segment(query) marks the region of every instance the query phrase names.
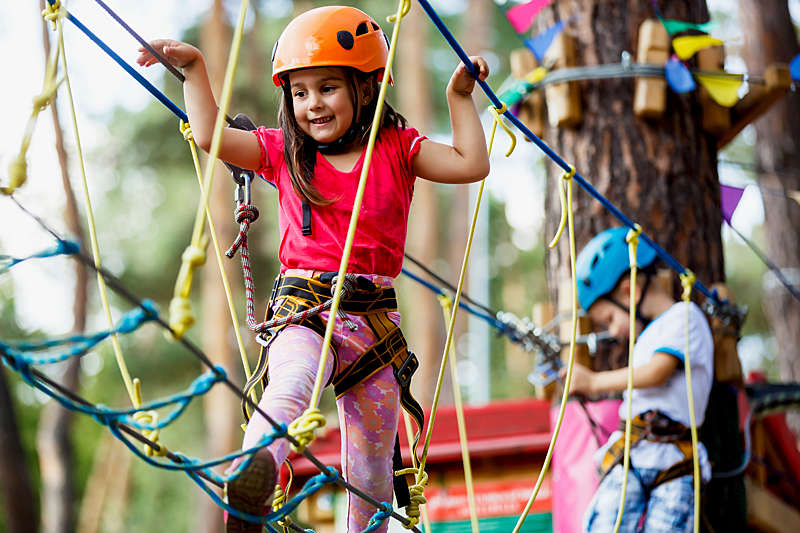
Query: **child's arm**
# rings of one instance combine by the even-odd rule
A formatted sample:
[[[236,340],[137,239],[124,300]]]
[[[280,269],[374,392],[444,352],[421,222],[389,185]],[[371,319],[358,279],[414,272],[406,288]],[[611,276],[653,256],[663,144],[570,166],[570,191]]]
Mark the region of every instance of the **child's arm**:
[[[579,364],[574,364],[573,373],[570,392],[592,394],[607,392],[620,392],[626,390],[628,378],[628,367],[607,371],[595,372]],[[676,369],[680,361],[673,355],[660,352],[656,352],[648,363],[634,368],[633,375],[633,388],[646,388],[661,385],[669,378]],[[561,375],[564,377],[566,370],[562,369]]]
[[[218,110],[210,85],[204,58],[199,49],[186,43],[164,39],[151,41],[151,46],[162,54],[164,58],[172,64],[183,69],[185,80],[183,84],[186,109],[195,142],[205,151],[209,151],[212,139],[213,130]],[[223,128],[222,136],[218,157],[241,168],[255,170],[261,167],[261,151],[256,137],[253,133],[231,128]],[[144,48],[140,48],[137,63],[143,66],[150,66],[158,61]]]
[[[419,151],[413,160],[412,167],[414,174],[424,179],[444,183],[468,183],[478,181],[486,177],[489,172],[489,162],[483,129],[471,94],[475,84],[475,80],[462,62],[456,69],[451,78],[446,91],[453,135],[452,146],[431,141],[421,143]],[[482,57],[470,57],[478,71],[480,79],[484,80],[488,76],[489,70],[487,63]]]

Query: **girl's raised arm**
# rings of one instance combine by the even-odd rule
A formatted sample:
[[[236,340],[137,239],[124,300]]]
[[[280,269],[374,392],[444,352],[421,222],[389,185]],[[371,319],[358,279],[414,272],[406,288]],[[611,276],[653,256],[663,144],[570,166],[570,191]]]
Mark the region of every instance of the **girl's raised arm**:
[[[189,44],[172,40],[162,39],[153,41],[149,44],[162,54],[164,58],[172,64],[183,69],[185,80],[183,85],[186,109],[195,142],[205,151],[209,151],[215,122],[218,109],[211,89],[204,58],[200,50]],[[256,138],[252,133],[232,128],[224,128],[218,157],[241,168],[255,170],[261,167],[261,151]],[[140,48],[137,63],[143,66],[150,66],[158,61],[146,48]]]
[[[478,181],[486,177],[489,172],[489,162],[483,129],[472,96],[475,80],[462,62],[453,73],[446,91],[453,135],[452,146],[431,141],[421,142],[420,149],[412,163],[412,170],[420,178],[443,183],[468,183]],[[474,56],[470,58],[478,71],[481,80],[485,80],[489,73],[488,65],[482,57]]]

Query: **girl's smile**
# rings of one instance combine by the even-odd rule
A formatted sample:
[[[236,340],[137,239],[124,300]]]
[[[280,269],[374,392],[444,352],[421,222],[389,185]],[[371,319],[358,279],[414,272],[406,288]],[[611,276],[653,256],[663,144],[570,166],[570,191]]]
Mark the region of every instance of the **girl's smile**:
[[[290,85],[294,116],[300,128],[319,143],[331,143],[344,135],[353,123],[354,112],[353,97],[349,81],[343,69],[338,67],[319,67],[295,71],[290,74]]]

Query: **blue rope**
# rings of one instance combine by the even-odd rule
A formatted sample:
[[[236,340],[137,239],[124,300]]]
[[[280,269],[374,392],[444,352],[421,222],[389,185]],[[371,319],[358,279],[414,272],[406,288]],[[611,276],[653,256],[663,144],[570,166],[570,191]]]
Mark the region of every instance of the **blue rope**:
[[[505,326],[495,318],[474,308],[463,301],[459,302],[459,306],[471,314],[484,320],[492,326],[501,331],[505,331]],[[447,295],[447,293],[441,288],[427,281],[402,267],[401,272],[410,278],[424,286],[439,295]]]
[[[264,524],[269,526],[268,522],[274,522],[285,517],[295,510],[302,501],[320,490],[326,485],[337,482],[339,478],[339,471],[329,466],[326,471],[311,478],[296,495],[277,510],[262,516],[248,514],[232,507],[221,499],[216,493],[208,487],[207,483],[193,471],[187,469],[187,475],[193,479],[197,485],[201,487],[217,505],[226,510],[229,514],[250,522]]]
[[[53,339],[32,343],[26,343],[10,344],[0,341],[0,347],[10,354],[31,365],[44,365],[57,363],[68,359],[72,357],[81,356],[105,339],[114,334],[121,333],[125,334],[133,332],[146,322],[156,320],[158,314],[155,304],[149,300],[144,300],[142,304],[143,308],[137,308],[130,311],[121,317],[115,328],[99,332],[92,335],[75,335],[59,339]],[[62,353],[43,356],[32,356],[25,353],[61,346],[66,344],[75,344],[72,348]]]
[[[501,109],[503,105],[495,94],[485,81],[478,78],[478,74],[468,56],[427,0],[418,0],[420,5],[459,58],[464,64],[488,98],[496,108]],[[513,124],[531,141],[535,144],[554,162],[566,172],[571,172],[571,167],[562,158],[509,111],[507,110],[502,114]],[[575,181],[597,200],[620,221],[631,229],[636,229],[636,224],[600,193],[580,175],[576,172],[574,176]],[[680,274],[686,274],[686,269],[679,262],[649,237],[646,233],[642,232],[639,237],[653,247],[658,255],[672,268]],[[699,281],[695,281],[695,287],[707,297],[721,304],[717,297]]]
[[[29,259],[38,258],[43,258],[52,257],[60,255],[72,255],[78,253],[80,249],[79,243],[72,241],[63,241],[59,240],[55,246],[25,257],[17,258],[7,255],[0,254],[0,274],[9,270],[14,266]]]
[[[135,79],[149,92],[157,99],[161,102],[180,119],[185,122],[188,122],[188,118],[185,112],[127,63],[97,36],[67,10],[67,18],[104,51],[118,64]],[[48,0],[49,5],[53,5],[56,0]]]
[[[364,529],[362,533],[371,533],[377,531],[385,521],[390,517],[393,510],[392,505],[386,502],[381,502],[381,508],[371,518],[366,529]]]
[[[4,349],[2,359],[5,365],[19,374],[25,382],[59,402],[65,408],[91,416],[99,423],[110,427],[120,422],[141,430],[154,430],[161,429],[169,425],[181,415],[195,397],[205,394],[217,383],[226,380],[226,375],[223,368],[218,366],[212,371],[203,374],[196,378],[186,391],[133,408],[123,409],[112,409],[102,405],[88,406],[77,402],[56,392],[36,378],[31,371],[32,365],[26,360]],[[138,422],[132,416],[137,413],[165,407],[175,405],[168,415],[155,424]]]

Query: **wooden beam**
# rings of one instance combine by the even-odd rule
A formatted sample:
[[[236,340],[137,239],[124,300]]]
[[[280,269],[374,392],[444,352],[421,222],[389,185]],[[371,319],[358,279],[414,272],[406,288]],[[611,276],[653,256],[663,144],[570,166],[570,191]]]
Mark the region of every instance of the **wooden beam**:
[[[765,86],[752,84],[749,92],[732,110],[732,126],[718,138],[718,150],[724,148],[745,126],[754,121],[762,115],[780,99],[787,94],[790,89],[792,81],[789,67],[785,64],[777,63],[768,66],[764,73]]]
[[[758,484],[750,478],[746,476],[745,481],[747,500],[747,511],[748,527],[768,533],[795,533],[800,531],[800,511],[775,496],[762,486]]]

